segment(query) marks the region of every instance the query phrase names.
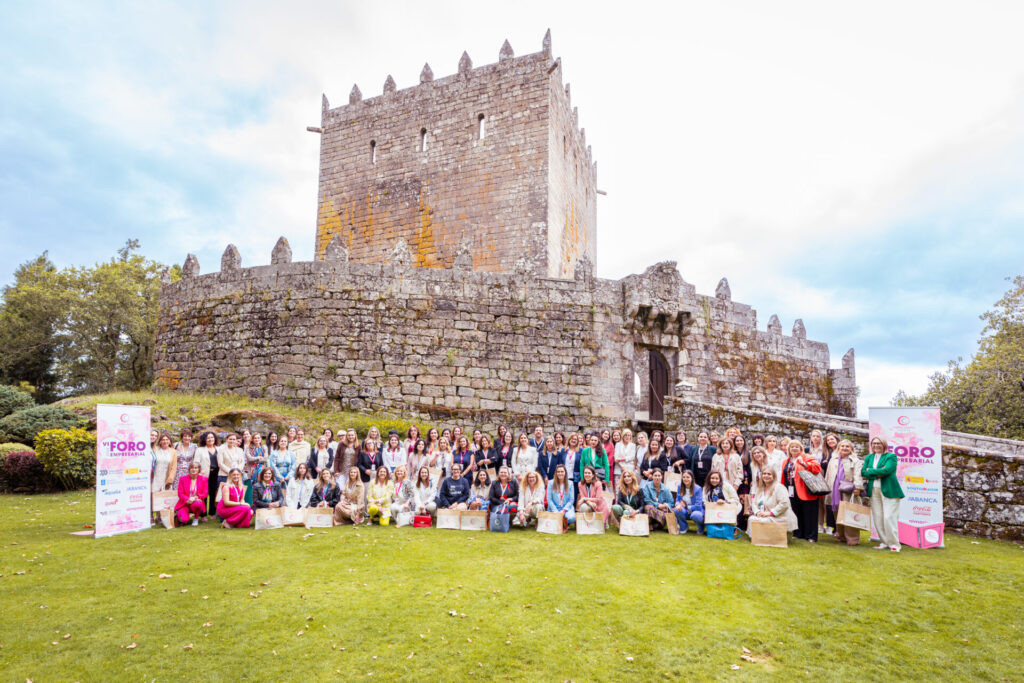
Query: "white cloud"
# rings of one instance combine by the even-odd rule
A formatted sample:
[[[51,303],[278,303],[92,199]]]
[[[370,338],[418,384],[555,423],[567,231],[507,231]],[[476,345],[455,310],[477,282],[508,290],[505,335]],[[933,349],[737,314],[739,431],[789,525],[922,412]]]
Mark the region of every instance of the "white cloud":
[[[924,364],[894,363],[871,356],[858,355],[857,359],[856,378],[861,391],[858,401],[858,417],[867,418],[868,408],[889,406],[893,398],[901,389],[912,395],[920,395],[927,389],[929,376],[935,372],[943,370],[945,366],[938,367]]]

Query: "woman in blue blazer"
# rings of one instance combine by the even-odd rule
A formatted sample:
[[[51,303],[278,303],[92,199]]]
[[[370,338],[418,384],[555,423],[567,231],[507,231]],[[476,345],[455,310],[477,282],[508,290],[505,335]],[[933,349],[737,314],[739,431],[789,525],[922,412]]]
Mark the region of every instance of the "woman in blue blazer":
[[[673,511],[679,524],[680,533],[686,533],[688,529],[687,520],[694,520],[697,525],[698,534],[703,534],[704,528],[704,518],[703,489],[695,483],[695,479],[692,471],[686,470],[682,473],[680,486],[676,498],[676,504]]]
[[[544,441],[542,448],[539,453],[537,469],[546,484],[549,480],[553,478],[555,469],[560,464],[565,465],[565,459],[564,454],[557,451],[555,445],[555,441],[553,436],[548,436]]]

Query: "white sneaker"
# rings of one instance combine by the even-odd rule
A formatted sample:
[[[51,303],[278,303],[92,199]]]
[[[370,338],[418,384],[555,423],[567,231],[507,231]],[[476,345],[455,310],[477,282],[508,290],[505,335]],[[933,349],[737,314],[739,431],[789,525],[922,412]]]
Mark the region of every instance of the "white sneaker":
[[[883,543],[878,544],[880,545],[875,546],[875,549],[886,549],[890,547]]]
[[[892,552],[900,552],[901,548],[901,546],[897,545],[896,546],[892,546],[891,549]]]
[[[198,519],[194,519],[191,524],[193,526],[198,526],[199,521]]]

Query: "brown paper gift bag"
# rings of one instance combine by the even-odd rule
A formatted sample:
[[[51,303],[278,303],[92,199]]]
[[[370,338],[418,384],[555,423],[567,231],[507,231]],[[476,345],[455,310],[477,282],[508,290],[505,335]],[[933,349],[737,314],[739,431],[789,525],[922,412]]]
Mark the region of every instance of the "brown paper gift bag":
[[[494,482],[493,481],[497,480],[498,476],[496,471],[494,467],[490,467],[486,469],[490,481]]]
[[[784,522],[772,521],[761,521],[756,517],[751,517],[748,524],[748,530],[753,545],[757,546],[778,547],[785,548],[788,544],[787,530]]]
[[[670,535],[680,535],[680,530],[679,523],[673,511],[670,511],[665,514],[665,521],[667,530]]]
[[[730,503],[710,503],[705,505],[705,524],[730,524],[735,525],[737,522],[737,510],[736,506]]]
[[[161,509],[169,509],[173,510],[178,501],[178,494],[174,491],[160,491],[152,493],[152,509],[154,513],[158,513]]]
[[[272,529],[279,529],[284,527],[282,516],[278,511],[278,509],[256,509],[255,516],[255,530]]]
[[[468,510],[461,512],[459,517],[460,521],[460,529],[465,530],[483,531],[488,529],[488,512],[479,510]]]
[[[305,511],[304,525],[308,528],[329,528],[333,526],[333,508],[325,507],[327,508],[306,508]]]
[[[460,511],[456,510],[439,508],[436,512],[436,527],[439,529],[453,529],[457,530],[461,528],[460,519],[461,516]]]
[[[602,515],[595,512],[581,512],[577,513],[576,528],[577,535],[588,535],[603,534],[605,531],[604,521]]]
[[[855,499],[860,502],[854,502],[854,496],[850,500],[841,502],[836,517],[836,523],[841,525],[866,531],[871,531],[870,507],[863,505],[859,496]]]
[[[305,509],[299,509],[288,507],[282,507],[277,509],[282,520],[283,526],[303,526],[305,523]]]
[[[428,468],[429,475],[432,481],[434,481],[439,487],[441,481],[443,478],[443,468]]]
[[[664,478],[664,482],[667,487],[674,492],[678,492],[681,483],[682,477],[681,473],[669,470],[671,471],[666,472]]]
[[[538,514],[537,531],[541,533],[554,534],[560,534],[564,533],[564,525],[563,521],[564,517],[564,512],[542,512]]]
[[[649,536],[650,531],[649,522],[649,517],[645,514],[639,514],[630,517],[623,515],[619,521],[619,535],[639,537],[640,536]]]
[[[159,512],[161,522],[165,528],[171,529],[177,526],[177,519],[174,510],[170,508],[161,508]]]

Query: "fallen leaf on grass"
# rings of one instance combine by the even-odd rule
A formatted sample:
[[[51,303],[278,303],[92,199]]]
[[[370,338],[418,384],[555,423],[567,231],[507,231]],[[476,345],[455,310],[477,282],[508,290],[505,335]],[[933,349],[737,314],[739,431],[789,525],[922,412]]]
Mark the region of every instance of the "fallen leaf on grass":
[[[66,640],[71,638],[71,634],[70,633],[66,633],[62,638]]]
[[[260,582],[260,586],[267,586],[271,584],[271,581],[263,581],[265,582]]]
[[[738,665],[733,664],[731,667],[732,670],[739,670],[741,667]]]
[[[180,593],[187,593],[188,591],[188,589],[181,589]]]
[[[632,656],[628,656],[624,659],[628,662],[630,662],[634,661],[634,658]]]
[[[758,661],[753,657],[747,654],[740,655],[742,660],[747,661],[753,663],[757,663]]]
[[[185,650],[189,650],[193,649],[193,644],[190,643],[190,644],[185,645],[184,648]]]
[[[127,648],[125,649],[130,649],[128,650],[134,649],[137,647],[137,643],[134,643],[134,642],[125,647]]]
[[[161,573],[158,578],[163,579],[172,578],[172,576],[171,574]]]
[[[411,659],[414,655],[415,653],[411,651],[409,655],[407,655],[406,659]]]
[[[210,627],[214,624],[210,621],[203,623],[203,627]]]
[[[747,654],[749,655],[751,652],[748,648],[744,647],[742,647],[742,653]]]

